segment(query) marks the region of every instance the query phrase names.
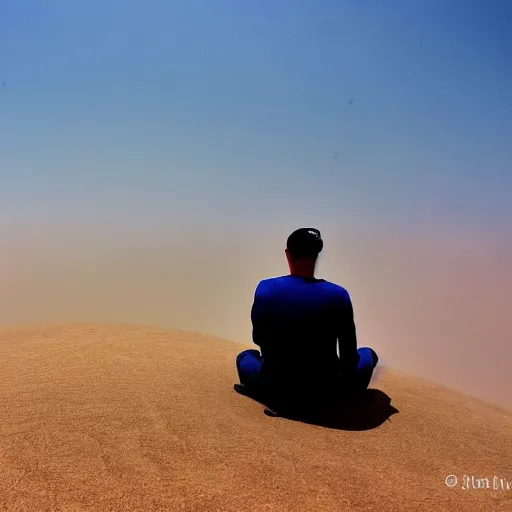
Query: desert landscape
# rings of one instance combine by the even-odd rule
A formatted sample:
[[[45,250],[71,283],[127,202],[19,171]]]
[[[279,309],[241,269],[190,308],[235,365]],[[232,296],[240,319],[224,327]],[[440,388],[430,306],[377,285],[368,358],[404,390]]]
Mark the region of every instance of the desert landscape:
[[[512,504],[512,480],[510,476],[510,454],[512,450],[512,413],[437,385],[383,367],[371,387],[377,390],[367,411],[358,410],[350,421],[341,414],[338,422],[325,426],[267,416],[262,405],[233,391],[237,379],[233,358],[246,346],[195,333],[122,324],[71,324],[6,327],[0,331],[0,399],[2,414],[0,441],[0,510],[13,511],[260,511],[510,511]]]
[[[512,86],[512,3],[435,1],[300,2],[183,0],[147,3],[125,0],[102,0],[46,2],[3,0],[0,11],[0,512],[244,511],[507,512],[512,511],[512,201]],[[287,236],[298,227],[318,227],[325,243],[315,275],[346,287],[352,298],[359,346],[370,346],[378,353],[380,365],[363,402],[320,421],[281,417],[237,390],[236,354],[252,345],[250,310],[258,281],[288,273],[284,252]]]

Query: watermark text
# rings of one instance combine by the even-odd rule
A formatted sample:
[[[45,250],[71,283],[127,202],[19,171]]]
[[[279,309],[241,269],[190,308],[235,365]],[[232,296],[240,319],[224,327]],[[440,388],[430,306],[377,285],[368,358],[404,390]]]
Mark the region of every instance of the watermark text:
[[[512,491],[512,479],[505,478],[500,476],[494,475],[490,477],[479,477],[472,475],[467,475],[465,474],[459,477],[453,474],[449,474],[445,479],[445,483],[448,488],[459,488],[463,490],[486,490],[503,491]]]

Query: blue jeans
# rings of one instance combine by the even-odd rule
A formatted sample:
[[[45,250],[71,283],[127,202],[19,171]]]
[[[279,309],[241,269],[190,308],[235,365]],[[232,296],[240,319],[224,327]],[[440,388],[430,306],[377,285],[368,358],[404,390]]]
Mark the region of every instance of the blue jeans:
[[[261,387],[261,373],[263,362],[263,358],[258,350],[249,349],[239,353],[236,359],[236,364],[241,384],[252,389],[257,389]],[[373,349],[366,347],[358,348],[359,360],[356,373],[353,382],[348,383],[351,391],[357,394],[364,391],[368,388],[370,382],[375,368],[378,362],[378,357]]]

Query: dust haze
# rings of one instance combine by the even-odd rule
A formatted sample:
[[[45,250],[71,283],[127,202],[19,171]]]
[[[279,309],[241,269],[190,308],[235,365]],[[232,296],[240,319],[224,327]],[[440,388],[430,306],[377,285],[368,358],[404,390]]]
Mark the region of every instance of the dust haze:
[[[261,278],[287,273],[283,244],[289,230],[298,226],[283,226],[273,228],[270,233],[226,229],[226,233],[198,227],[179,233],[170,229],[135,235],[122,232],[104,234],[61,230],[36,230],[3,236],[0,276],[2,290],[1,325],[58,322],[124,322],[179,328],[212,334],[251,345],[250,309],[255,286]],[[331,227],[323,231],[325,248],[318,265],[318,275],[347,287],[353,298],[360,345],[372,345],[379,353],[383,364],[463,391],[507,407],[512,407],[512,364],[510,300],[512,285],[512,251],[510,245],[492,237],[414,236],[371,233],[349,234]]]

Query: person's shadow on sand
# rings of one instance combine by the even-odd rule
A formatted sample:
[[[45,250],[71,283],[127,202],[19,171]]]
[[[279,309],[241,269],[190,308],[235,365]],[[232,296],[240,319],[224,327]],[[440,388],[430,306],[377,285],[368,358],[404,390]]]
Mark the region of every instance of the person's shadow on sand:
[[[352,431],[362,431],[377,428],[399,411],[391,405],[391,398],[383,392],[377,389],[368,389],[357,402],[342,404],[323,413],[287,412],[283,407],[250,393],[245,386],[235,383],[234,388],[236,392],[257,401],[267,408],[263,411],[267,416],[278,417],[333,429]]]

